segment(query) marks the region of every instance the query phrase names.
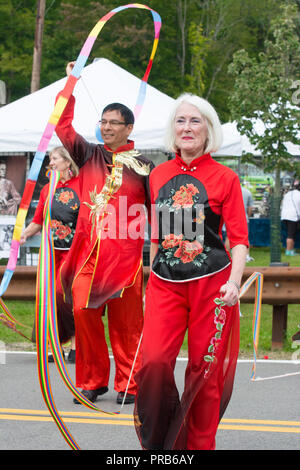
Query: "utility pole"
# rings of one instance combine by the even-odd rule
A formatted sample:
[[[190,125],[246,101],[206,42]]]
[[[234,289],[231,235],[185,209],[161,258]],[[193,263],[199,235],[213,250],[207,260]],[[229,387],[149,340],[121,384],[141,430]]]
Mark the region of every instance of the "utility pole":
[[[42,43],[44,24],[45,8],[46,0],[38,0],[37,5],[37,12],[36,23],[35,38],[33,58],[33,62],[31,84],[31,93],[38,90],[40,85],[40,76],[42,57]]]

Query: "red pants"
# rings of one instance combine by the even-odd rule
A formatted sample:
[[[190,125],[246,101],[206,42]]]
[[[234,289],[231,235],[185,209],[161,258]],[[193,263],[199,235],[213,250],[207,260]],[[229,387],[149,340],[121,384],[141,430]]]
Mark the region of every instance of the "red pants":
[[[233,330],[233,324],[238,325],[238,307],[223,307],[226,314],[226,320],[222,330],[221,338],[215,353],[215,361],[209,366],[204,357],[209,355],[210,347],[217,332],[215,320],[215,304],[214,299],[220,296],[219,289],[229,277],[230,267],[214,275],[197,280],[179,283],[165,281],[152,274],[147,286],[143,341],[141,350],[142,356],[142,367],[136,377],[138,388],[136,405],[137,423],[142,423],[136,427],[142,446],[147,449],[215,449],[215,437],[222,409],[223,414],[230,398],[238,350],[239,335],[237,330]],[[174,377],[175,362],[188,329],[188,350],[189,358],[185,376],[185,387],[183,395],[180,400]]]
[[[93,262],[87,262],[83,269],[74,282],[72,292],[75,323],[76,355],[76,386],[90,391],[101,387],[108,386],[110,371],[110,363],[108,350],[102,318],[106,305],[107,307],[109,334],[116,367],[114,387],[117,392],[125,392],[143,326],[143,308],[142,295],[143,273],[142,267],[138,272],[134,285],[125,289],[122,298],[113,299],[97,309],[93,308],[85,308],[94,267]],[[133,378],[140,366],[140,356],[138,356],[127,393],[136,394],[136,384]]]

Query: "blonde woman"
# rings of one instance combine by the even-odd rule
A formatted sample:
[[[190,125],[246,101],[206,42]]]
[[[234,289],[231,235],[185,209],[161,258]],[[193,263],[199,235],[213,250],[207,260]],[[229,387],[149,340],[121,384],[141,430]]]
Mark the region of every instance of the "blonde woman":
[[[79,189],[79,170],[64,147],[60,146],[53,149],[49,156],[49,168],[60,172],[60,177],[53,200],[51,214],[55,255],[55,264],[57,273],[69,252],[75,231],[80,204]],[[57,288],[57,310],[59,333],[61,344],[71,340],[71,348],[68,358],[70,362],[75,362],[75,335],[74,320],[71,305],[64,304],[61,289]],[[40,232],[43,224],[43,214],[44,206],[49,190],[49,183],[41,191],[39,202],[32,221],[23,232],[20,243],[24,244],[28,238]],[[57,287],[61,284],[57,278]]]

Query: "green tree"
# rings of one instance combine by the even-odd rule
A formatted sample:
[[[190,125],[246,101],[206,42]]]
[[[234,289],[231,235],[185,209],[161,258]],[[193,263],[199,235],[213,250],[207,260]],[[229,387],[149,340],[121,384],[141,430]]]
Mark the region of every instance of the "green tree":
[[[271,19],[275,17],[283,0],[195,0],[198,10],[191,21],[197,25],[198,34],[190,34],[190,53],[188,57],[191,65],[186,69],[191,76],[190,86],[192,91],[197,92],[197,84],[196,77],[200,75],[198,93],[212,103],[217,109],[222,121],[226,122],[229,118],[229,111],[227,98],[234,86],[232,78],[228,73],[228,66],[231,62],[234,53],[243,48],[252,56],[256,56],[262,50]],[[194,67],[198,62],[198,68]]]
[[[297,17],[297,10],[294,2],[287,2],[282,8],[281,14],[272,21],[269,33],[269,38],[265,40],[264,51],[259,54],[258,58],[250,57],[246,50],[241,50],[234,54],[233,61],[228,69],[234,80],[234,88],[229,100],[229,105],[232,119],[237,121],[238,130],[249,138],[249,140],[260,154],[259,159],[250,154],[244,155],[244,160],[255,163],[268,172],[275,172],[275,185],[271,213],[271,262],[280,262],[281,258],[280,231],[280,176],[281,170],[295,171],[295,163],[287,149],[286,142],[297,143],[297,135],[300,121],[299,110],[296,106],[291,105],[292,92],[291,88],[299,70],[300,60],[300,41],[295,29],[295,21]],[[258,130],[255,124],[259,120],[263,125],[263,130]]]
[[[7,0],[0,3],[0,79],[6,83],[7,95],[7,101],[18,98],[30,92],[30,83],[32,68],[32,61],[34,38],[36,7],[36,0],[29,0],[25,2],[14,0]]]

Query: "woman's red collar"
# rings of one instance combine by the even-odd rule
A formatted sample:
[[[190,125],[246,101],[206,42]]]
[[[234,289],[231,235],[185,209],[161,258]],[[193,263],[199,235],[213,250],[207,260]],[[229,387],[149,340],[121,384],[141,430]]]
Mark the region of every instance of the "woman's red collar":
[[[179,164],[184,166],[188,168],[193,167],[195,167],[211,159],[212,158],[209,152],[200,156],[192,160],[190,164],[189,165],[185,162],[184,161],[181,156],[181,152],[179,150],[175,155],[175,159]]]

